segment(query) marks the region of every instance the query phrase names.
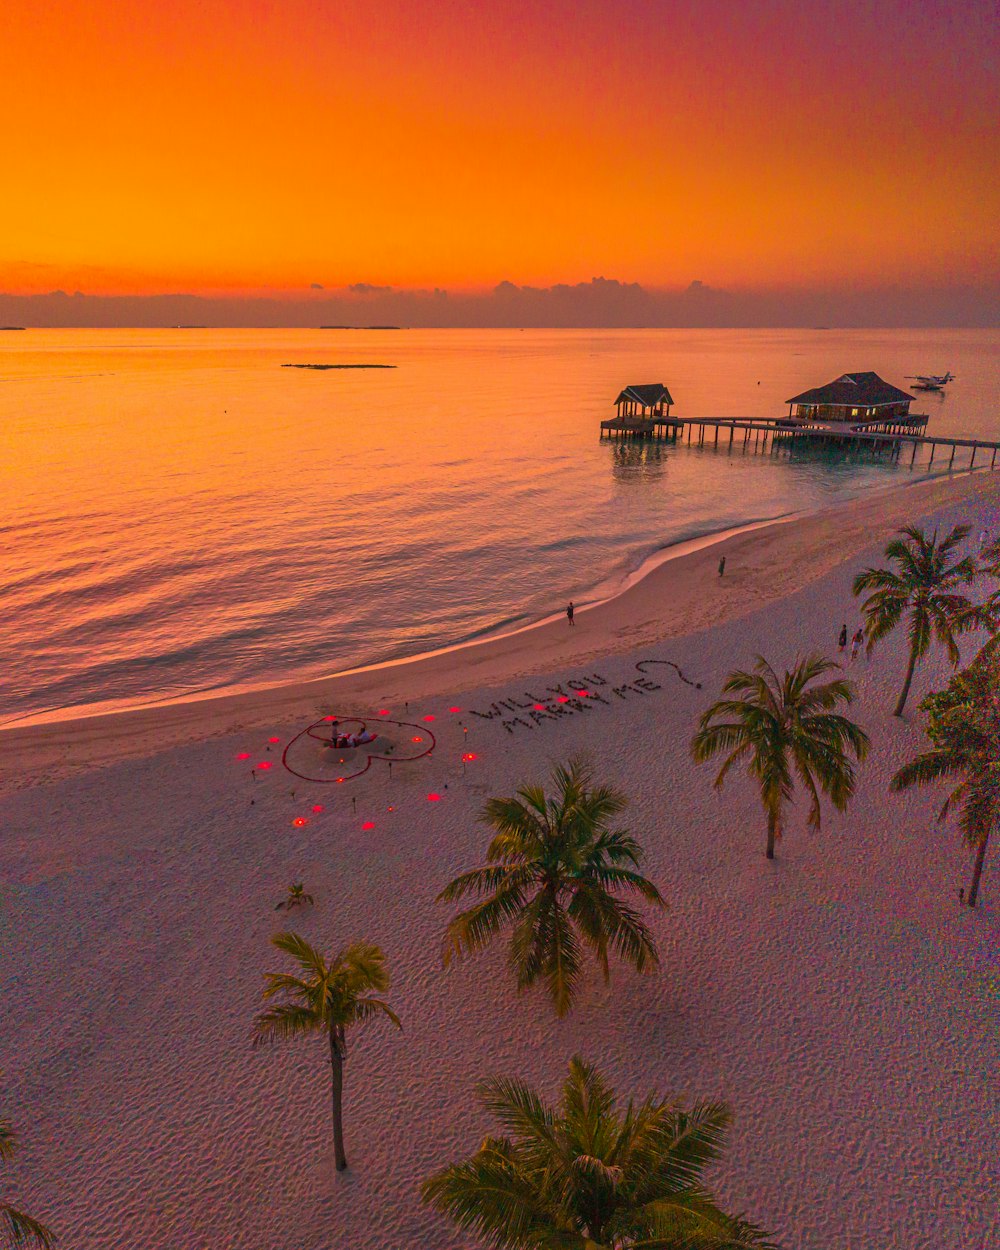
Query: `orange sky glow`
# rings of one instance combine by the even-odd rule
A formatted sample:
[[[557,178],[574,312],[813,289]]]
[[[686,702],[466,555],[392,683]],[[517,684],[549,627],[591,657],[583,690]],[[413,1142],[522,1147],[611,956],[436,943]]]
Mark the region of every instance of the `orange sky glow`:
[[[446,0],[164,0],[157,5],[105,0],[58,0],[46,5],[8,5],[0,22],[0,106],[4,120],[4,195],[0,197],[0,291],[30,294],[59,288],[105,294],[301,292],[362,282],[409,287],[487,288],[504,279],[541,285],[605,274],[650,287],[682,287],[695,278],[732,289],[977,282],[996,270],[1000,188],[997,172],[996,26],[992,3],[853,2],[602,0],[470,4]]]

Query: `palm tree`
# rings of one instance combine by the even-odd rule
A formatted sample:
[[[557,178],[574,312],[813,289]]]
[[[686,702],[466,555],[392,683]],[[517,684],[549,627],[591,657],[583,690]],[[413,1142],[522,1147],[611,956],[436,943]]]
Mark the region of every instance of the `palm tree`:
[[[621,793],[607,786],[593,787],[592,769],[579,758],[553,769],[554,797],[547,797],[541,785],[522,786],[514,797],[489,799],[480,819],[495,831],[486,853],[488,864],[460,875],[440,892],[438,901],[455,901],[474,893],[480,899],[452,919],[445,932],[443,954],[444,966],[464,954],[482,950],[504,927],[512,926],[509,963],[521,991],[544,979],[559,1017],[569,1010],[581,971],[581,941],[592,949],[607,983],[609,979],[609,947],[641,973],[659,962],[651,933],[638,913],[615,896],[615,891],[634,893],[659,906],[666,906],[657,888],[637,871],[644,852],[627,830],[611,830],[607,825],[628,803]]]
[[[343,1171],[348,1166],[344,1147],[342,1113],[343,1067],[347,1052],[346,1033],[349,1027],[385,1015],[400,1029],[400,1019],[384,1001],[370,995],[368,991],[385,991],[390,983],[383,950],[371,943],[357,942],[343,947],[329,962],[300,936],[287,930],[272,937],[273,946],[293,957],[304,976],[281,973],[265,973],[264,999],[282,995],[286,1000],[261,1012],[254,1024],[254,1045],[315,1032],[326,1033],[330,1049],[334,1143],[337,1171]]]
[[[953,667],[961,660],[956,636],[989,622],[989,613],[958,592],[956,587],[971,584],[979,571],[973,556],[952,560],[956,548],[969,535],[969,525],[956,526],[940,543],[936,530],[929,539],[918,526],[905,527],[885,548],[886,559],[895,562],[896,568],[867,568],[854,579],[853,592],[856,596],[872,591],[861,606],[866,618],[867,652],[894,630],[906,614],[910,651],[905,681],[893,715],[902,716],[916,665],[927,653],[934,638],[947,649]]]
[[[967,904],[975,907],[990,833],[1000,824],[1000,655],[981,655],[967,670],[954,676],[945,691],[930,695],[920,706],[928,713],[927,733],[933,748],[917,756],[896,773],[889,784],[895,792],[938,781],[957,779],[957,783],[943,804],[937,819],[942,822],[953,808],[958,810],[958,823],[967,844],[977,852]]]
[[[821,825],[820,791],[826,794],[837,810],[843,811],[855,790],[856,778],[849,752],[863,762],[870,739],[856,723],[831,709],[853,701],[853,685],[843,678],[820,684],[809,684],[840,666],[817,655],[800,660],[781,677],[758,655],[753,672],[734,671],[723,684],[722,693],[740,697],[718,700],[702,716],[690,747],[695,761],[702,763],[725,751],[727,755],[713,785],[719,790],[733,765],[745,759],[749,774],[757,781],[767,820],[767,858],[773,859],[775,843],[782,833],[784,807],[793,797],[796,774],[810,796],[808,824],[818,830]]]
[[[314,902],[313,896],[304,892],[304,883],[294,883],[289,886],[287,896],[275,906],[275,910],[290,910],[296,907],[306,905],[313,906]]]
[[[542,1247],[578,1250],[727,1250],[768,1246],[763,1233],[742,1218],[724,1214],[701,1183],[702,1172],[721,1155],[731,1114],[723,1103],[700,1103],[687,1112],[668,1100],[650,1095],[637,1106],[631,1101],[619,1110],[614,1092],[595,1068],[573,1057],[558,1106],[548,1106],[535,1090],[518,1080],[493,1078],[478,1085],[479,1100],[498,1122],[505,1136],[487,1136],[473,1156],[430,1177],[422,1186],[422,1200],[452,1219],[459,1227],[500,1250],[538,1250]]]
[[[19,1247],[31,1242],[46,1249],[55,1245],[56,1239],[51,1230],[30,1216],[20,1211],[8,1203],[0,1200],[0,1246]],[[0,1161],[9,1162],[14,1156],[18,1147],[16,1131],[8,1120],[0,1117]]]

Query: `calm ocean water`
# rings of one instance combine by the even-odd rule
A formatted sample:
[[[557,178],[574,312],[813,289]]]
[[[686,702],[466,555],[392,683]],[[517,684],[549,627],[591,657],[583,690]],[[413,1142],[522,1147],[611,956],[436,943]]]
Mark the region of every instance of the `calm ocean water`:
[[[914,409],[931,413],[931,432],[1000,438],[998,337],[987,331],[471,331],[33,330],[0,334],[0,721],[7,723],[50,711],[115,706],[321,674],[419,652],[525,622],[608,590],[663,545],[758,519],[820,507],[913,477],[906,466],[849,462],[818,453],[789,457],[679,447],[601,444],[597,427],[625,383],[665,381],[681,415],[781,415],[786,397],[852,369],[873,369],[900,386],[908,373],[953,371],[958,377],[945,396],[920,395]],[[279,367],[291,363],[391,363],[396,369],[316,372]]]

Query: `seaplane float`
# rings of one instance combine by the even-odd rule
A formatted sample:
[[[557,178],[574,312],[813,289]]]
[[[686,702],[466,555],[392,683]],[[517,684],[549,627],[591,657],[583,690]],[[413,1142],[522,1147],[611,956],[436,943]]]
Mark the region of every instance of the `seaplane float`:
[[[943,391],[946,384],[954,379],[954,375],[948,372],[944,375],[906,375],[911,381],[911,389],[927,391]]]

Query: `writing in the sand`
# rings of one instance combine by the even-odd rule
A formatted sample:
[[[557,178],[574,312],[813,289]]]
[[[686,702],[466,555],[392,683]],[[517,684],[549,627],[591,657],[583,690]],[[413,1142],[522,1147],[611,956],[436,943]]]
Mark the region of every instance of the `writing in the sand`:
[[[596,711],[601,706],[609,707],[632,696],[640,696],[660,690],[661,686],[643,675],[620,685],[614,685],[599,674],[592,674],[581,679],[545,687],[541,694],[526,690],[521,698],[510,697],[495,701],[484,711],[470,709],[471,715],[486,720],[497,720],[510,735],[520,728],[533,729],[547,721],[557,721],[565,717]]]

